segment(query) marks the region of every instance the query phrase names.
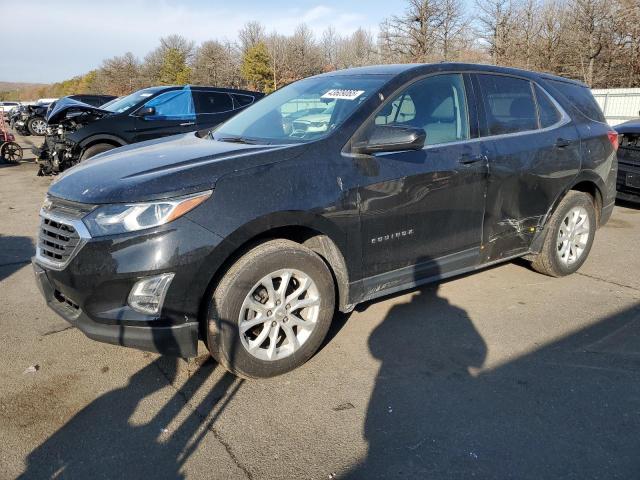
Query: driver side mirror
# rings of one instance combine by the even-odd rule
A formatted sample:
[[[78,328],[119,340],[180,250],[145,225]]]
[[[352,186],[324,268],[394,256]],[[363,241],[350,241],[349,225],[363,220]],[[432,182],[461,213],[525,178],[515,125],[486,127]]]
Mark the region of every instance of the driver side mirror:
[[[135,115],[135,116],[140,117],[145,117],[155,115],[156,111],[154,107],[143,107],[137,111]]]
[[[357,142],[352,149],[352,153],[365,154],[371,154],[381,152],[391,152],[407,150],[420,150],[424,147],[426,139],[426,132],[422,129],[408,126],[398,125],[375,125],[367,139]]]

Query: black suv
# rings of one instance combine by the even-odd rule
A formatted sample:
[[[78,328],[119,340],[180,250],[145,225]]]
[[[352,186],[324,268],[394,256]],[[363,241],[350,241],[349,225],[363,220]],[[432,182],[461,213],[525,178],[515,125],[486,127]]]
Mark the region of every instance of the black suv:
[[[203,137],[193,133],[120,149],[72,168],[51,186],[41,213],[42,220],[34,266],[38,282],[50,307],[94,340],[193,357],[200,338],[223,366],[244,377],[264,377],[283,373],[307,361],[321,345],[336,310],[347,312],[360,302],[526,255],[536,270],[557,277],[575,272],[587,258],[598,226],[610,219],[615,197],[617,135],[611,131],[585,85],[554,76],[501,67],[447,64],[364,67],[310,77],[278,90]]]
[[[39,175],[56,174],[77,163],[98,154],[120,146],[171,135],[203,129],[210,129],[228,119],[264,95],[257,92],[210,87],[184,86],[163,86],[143,89],[99,107],[67,98],[59,100],[47,113],[48,132],[45,144],[35,151],[40,165]]]

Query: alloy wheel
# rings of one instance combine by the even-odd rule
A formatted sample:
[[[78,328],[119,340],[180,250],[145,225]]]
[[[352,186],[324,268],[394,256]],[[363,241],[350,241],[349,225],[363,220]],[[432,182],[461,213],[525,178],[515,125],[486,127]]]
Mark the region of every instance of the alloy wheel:
[[[245,298],[240,312],[238,325],[242,344],[251,355],[261,360],[273,361],[288,357],[301,348],[311,335],[316,325],[320,309],[320,294],[315,282],[303,271],[292,269],[282,269],[265,276],[255,284]]]
[[[588,213],[584,207],[578,206],[568,211],[560,225],[557,241],[557,251],[560,261],[567,266],[571,265],[578,261],[582,256],[588,243],[590,232],[590,223]]]

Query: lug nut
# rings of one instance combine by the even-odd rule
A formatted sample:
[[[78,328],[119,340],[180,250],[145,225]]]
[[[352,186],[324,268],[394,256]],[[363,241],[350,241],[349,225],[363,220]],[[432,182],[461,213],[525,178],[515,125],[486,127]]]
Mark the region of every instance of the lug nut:
[[[275,327],[277,324],[276,320],[275,322],[274,320],[271,325]]]
[[[287,309],[287,310],[291,308],[289,304],[287,304],[285,308]]]
[[[280,305],[281,303],[281,301],[280,300],[276,300],[276,305]]]
[[[272,311],[270,310],[268,310],[267,313],[268,316],[271,316],[272,315]]]
[[[288,320],[287,316],[286,318],[285,316],[283,319],[284,322],[287,322]]]

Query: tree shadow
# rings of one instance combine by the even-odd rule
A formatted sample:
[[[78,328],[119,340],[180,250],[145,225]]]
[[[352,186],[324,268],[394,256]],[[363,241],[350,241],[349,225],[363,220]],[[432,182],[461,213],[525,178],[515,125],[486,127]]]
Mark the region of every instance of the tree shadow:
[[[30,262],[30,258],[35,254],[35,248],[32,239],[28,237],[18,236],[12,236],[0,235],[0,281],[10,276]]]
[[[133,415],[138,411],[145,400],[176,380],[179,358],[161,357],[131,376],[127,385],[104,394],[79,412],[61,428],[31,453],[27,459],[27,469],[20,478],[103,478],[183,478],[181,468],[201,443],[209,429],[223,411],[231,397],[237,392],[242,382],[228,373],[222,376],[195,407],[187,413],[176,428],[172,426],[195,391],[206,382],[217,366],[212,360],[205,361],[158,411],[154,411],[152,419],[138,423],[131,422]]]
[[[637,478],[640,473],[640,440],[637,435],[640,424],[640,384],[637,380],[640,363],[640,304],[603,320],[595,325],[493,369],[480,371],[487,358],[487,346],[465,311],[440,297],[437,285],[422,288],[406,303],[395,305],[369,338],[370,352],[381,362],[367,410],[364,432],[369,452],[345,477],[362,479],[419,478]]]

